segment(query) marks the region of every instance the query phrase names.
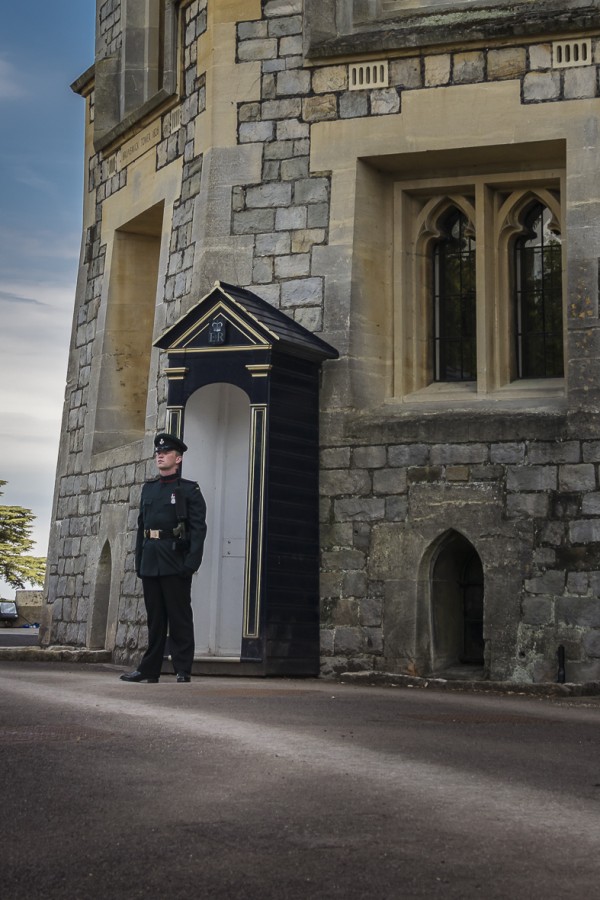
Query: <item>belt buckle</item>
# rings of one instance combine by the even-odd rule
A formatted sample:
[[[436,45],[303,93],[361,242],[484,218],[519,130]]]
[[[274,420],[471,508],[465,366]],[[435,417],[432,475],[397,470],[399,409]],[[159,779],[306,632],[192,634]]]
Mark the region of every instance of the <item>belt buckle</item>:
[[[149,537],[152,539],[159,539],[160,537],[160,530],[154,530],[150,529],[149,532]]]

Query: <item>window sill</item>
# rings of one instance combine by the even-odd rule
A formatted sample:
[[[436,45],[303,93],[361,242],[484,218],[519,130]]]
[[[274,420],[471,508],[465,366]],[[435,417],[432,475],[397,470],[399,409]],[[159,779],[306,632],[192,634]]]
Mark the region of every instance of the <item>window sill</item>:
[[[536,407],[542,404],[554,405],[564,400],[566,394],[564,378],[555,379],[524,379],[512,382],[497,390],[488,392],[478,391],[476,382],[451,383],[433,383],[424,388],[400,398],[392,398],[384,405],[405,406],[437,404],[479,406],[517,405],[525,408]]]

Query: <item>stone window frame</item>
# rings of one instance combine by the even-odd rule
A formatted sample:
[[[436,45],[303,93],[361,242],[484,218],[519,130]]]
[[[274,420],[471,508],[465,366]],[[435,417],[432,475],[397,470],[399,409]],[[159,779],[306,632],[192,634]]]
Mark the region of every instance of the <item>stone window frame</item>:
[[[396,181],[394,187],[394,373],[393,396],[404,402],[426,402],[437,400],[550,398],[565,395],[566,378],[517,379],[514,345],[513,247],[515,239],[524,232],[523,217],[533,201],[538,201],[551,210],[558,232],[564,219],[564,171],[549,171],[479,174],[471,178],[463,177]],[[432,348],[431,262],[432,250],[441,233],[440,224],[451,208],[457,208],[467,217],[476,239],[477,382],[434,382]],[[562,240],[563,313],[563,352],[566,372],[566,243]]]
[[[458,0],[452,3],[448,0],[418,0],[394,3],[389,0],[304,0],[304,54],[309,59],[327,58],[352,53],[373,52],[384,55],[387,51],[407,48],[446,45],[450,42],[475,43],[514,35],[516,20],[522,36],[569,33],[597,27],[597,11],[591,3],[582,4],[579,0]]]
[[[95,59],[95,93],[94,148],[100,152],[125,136],[129,131],[160,108],[178,98],[180,78],[180,16],[181,0],[156,0],[156,5],[160,7],[158,19],[152,9],[152,0],[122,0],[124,12],[128,3],[137,4],[139,8],[132,9],[129,28],[125,24],[120,47],[114,54]],[[136,71],[143,72],[144,86],[137,97],[133,95],[131,86],[136,82],[130,75]],[[149,56],[155,60],[155,65],[149,64]]]

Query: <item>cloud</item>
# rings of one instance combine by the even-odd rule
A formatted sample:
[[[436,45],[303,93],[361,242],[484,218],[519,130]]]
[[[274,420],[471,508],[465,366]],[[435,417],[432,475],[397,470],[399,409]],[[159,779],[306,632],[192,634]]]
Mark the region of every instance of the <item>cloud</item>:
[[[11,63],[0,55],[0,101],[7,100],[15,100],[22,99],[28,95],[16,70]]]
[[[27,297],[0,289],[0,304],[8,305],[9,304],[26,305],[47,306],[47,304],[33,298]]]
[[[2,248],[4,257],[3,268],[6,272],[9,260],[17,268],[21,272],[31,272],[31,263],[41,259],[48,259],[65,261],[71,263],[71,269],[75,268],[78,262],[81,238],[79,232],[64,233],[43,229],[34,230],[12,229],[6,226],[0,226],[0,244]]]

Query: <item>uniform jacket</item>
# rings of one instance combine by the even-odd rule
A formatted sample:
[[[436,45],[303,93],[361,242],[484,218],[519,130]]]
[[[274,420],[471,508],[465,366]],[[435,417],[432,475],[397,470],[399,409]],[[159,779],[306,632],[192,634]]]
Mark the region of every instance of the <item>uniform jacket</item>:
[[[198,483],[177,477],[171,480],[158,479],[145,483],[142,490],[138,520],[136,547],[136,571],[139,576],[192,575],[201,564],[206,533],[206,504]],[[185,521],[186,541],[169,538],[154,539],[145,536],[144,532],[151,529],[170,532],[179,525],[174,494],[176,488],[182,492],[186,502],[187,512]]]

